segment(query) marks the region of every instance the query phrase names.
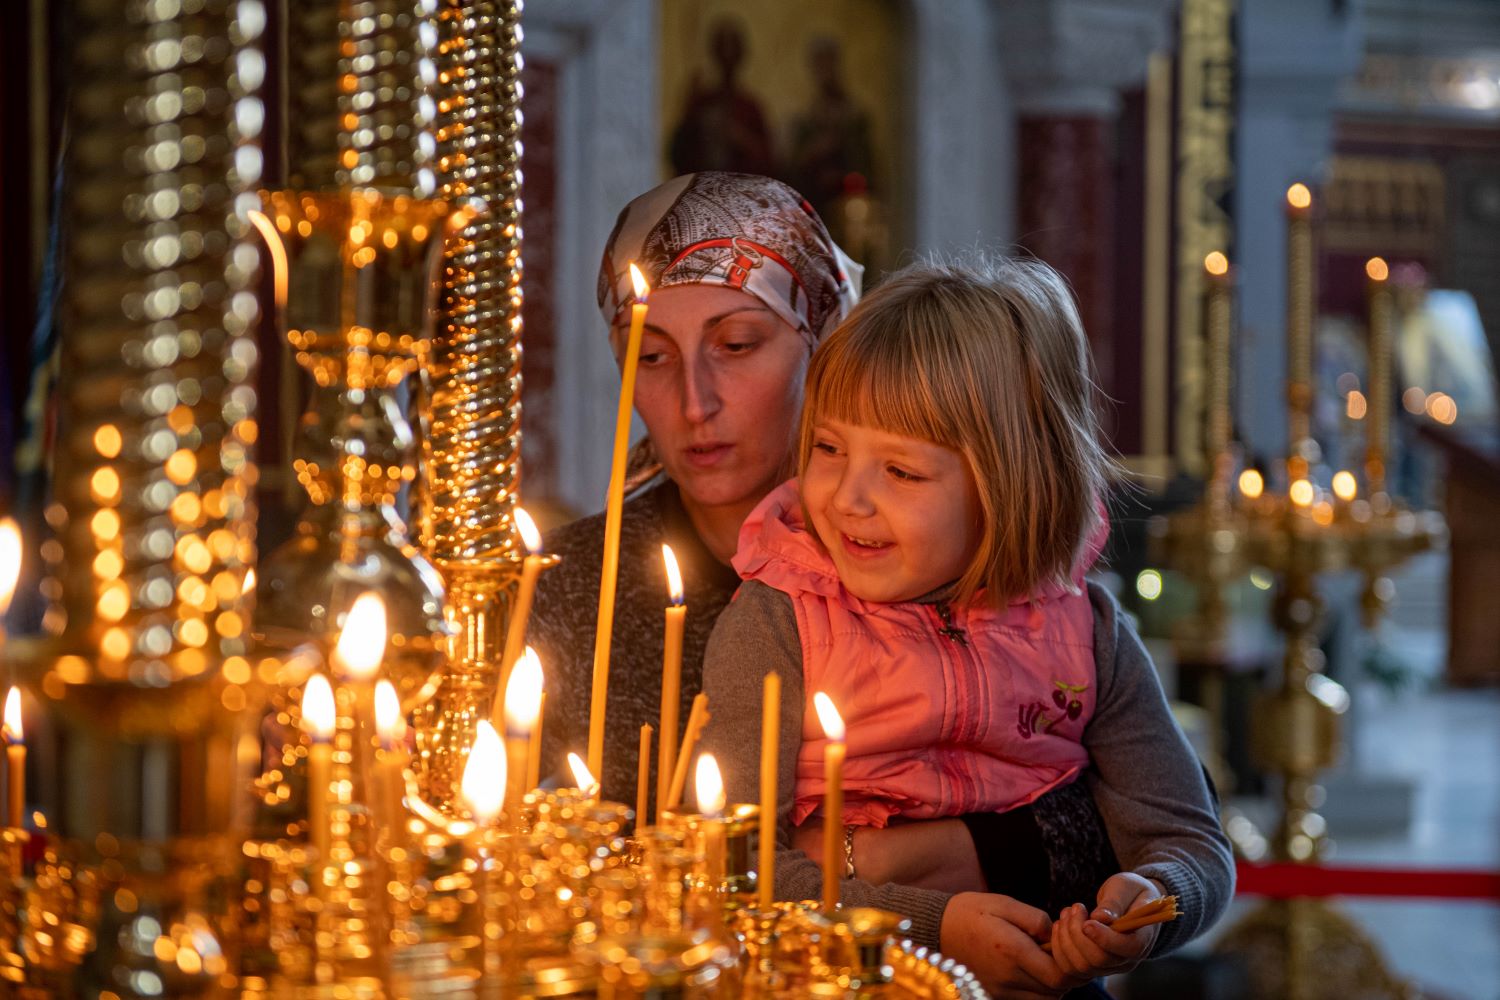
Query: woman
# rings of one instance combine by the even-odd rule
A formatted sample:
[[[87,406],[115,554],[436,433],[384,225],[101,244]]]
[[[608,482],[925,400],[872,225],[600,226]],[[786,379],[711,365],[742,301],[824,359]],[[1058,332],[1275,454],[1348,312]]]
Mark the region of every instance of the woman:
[[[634,397],[650,436],[631,458],[637,490],[624,504],[605,740],[603,795],[618,801],[634,801],[639,726],[659,721],[664,606],[669,602],[659,545],[669,542],[682,565],[688,609],[682,668],[682,720],[700,686],[703,654],[715,621],[741,582],[730,565],[742,521],[767,493],[790,474],[793,437],[811,347],[849,311],[858,295],[859,268],[845,259],[808,203],[780,181],[744,174],[702,173],[675,178],[628,204],[607,241],[599,281],[599,301],[618,360],[632,297],[626,268],[634,260],[653,287]],[[862,876],[874,884],[868,901],[916,919],[914,938],[932,947],[943,941],[988,982],[1054,996],[1073,985],[1032,939],[1051,923],[1044,911],[1092,898],[1093,889],[1117,868],[1095,803],[1078,783],[1010,813],[862,831],[857,848]],[[540,582],[528,635],[548,670],[544,762],[546,773],[561,773],[562,755],[586,748],[604,517],[596,514],[549,534],[547,549],[564,557]],[[759,712],[756,704],[710,706],[711,712]],[[1113,621],[1095,625],[1113,650]],[[965,877],[953,877],[955,857],[969,861]],[[1050,870],[1041,845],[1053,844]],[[1040,858],[1039,866],[1016,863],[1022,857]],[[817,840],[811,827],[798,846]]]

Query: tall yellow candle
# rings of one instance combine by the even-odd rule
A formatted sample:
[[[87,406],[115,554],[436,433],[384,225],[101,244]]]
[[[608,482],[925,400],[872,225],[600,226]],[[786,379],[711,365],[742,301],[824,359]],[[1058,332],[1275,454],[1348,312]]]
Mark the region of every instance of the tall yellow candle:
[[[534,598],[535,589],[540,572],[548,565],[548,560],[540,554],[541,536],[534,522],[524,509],[517,507],[513,516],[517,529],[529,553],[523,560],[521,577],[516,602],[508,624],[505,645],[501,661],[500,692],[506,692],[511,673],[522,654],[526,629]],[[499,726],[503,720],[492,718],[492,724]],[[512,775],[512,780],[524,779],[524,775]]]
[[[709,720],[708,699],[706,693],[699,692],[695,697],[690,710],[689,718],[673,772],[673,779],[669,788],[666,802],[658,802],[658,813],[664,810],[676,809],[681,800],[686,781],[689,761],[695,744]]]
[[[1368,348],[1369,366],[1365,469],[1367,488],[1372,496],[1385,492],[1387,459],[1389,452],[1395,308],[1389,278],[1389,266],[1382,258],[1374,257],[1367,261]]]
[[[1313,335],[1313,327],[1316,304],[1314,279],[1316,262],[1314,257],[1311,214],[1312,196],[1307,184],[1293,183],[1287,191],[1287,283],[1286,296],[1287,362],[1287,389],[1290,449],[1288,462],[1289,480],[1303,479],[1308,473],[1308,458],[1305,452],[1306,443],[1311,436]]]
[[[7,825],[12,828],[22,828],[23,822],[25,791],[25,763],[26,755],[19,689],[11,686],[5,699],[3,719],[3,733],[6,746],[8,766],[8,798]]]
[[[317,865],[322,866],[328,863],[330,838],[329,803],[331,781],[332,741],[336,725],[336,712],[333,691],[327,678],[321,674],[312,674],[305,684],[302,705],[302,725],[310,740],[307,779],[308,833],[310,841],[317,854]]]
[[[845,725],[831,699],[822,691],[814,694],[815,708],[828,741],[824,753],[825,782],[826,786],[824,805],[823,884],[822,904],[825,912],[832,912],[838,907],[844,868],[844,843],[842,773],[846,754]]]
[[[589,739],[586,759],[592,773],[602,774],[610,651],[617,578],[624,484],[635,380],[647,309],[646,298],[650,288],[633,262],[630,267],[637,300],[632,306],[631,321],[622,367],[622,380],[618,408],[607,504],[591,695]]]
[[[528,764],[526,782],[527,791],[536,789],[540,783],[542,732],[547,694],[543,689],[539,700],[537,721],[531,732],[528,753]]]
[[[648,723],[641,726],[638,756],[638,770],[636,796],[636,826],[638,830],[647,825],[647,808],[649,788],[650,758],[652,735],[652,726]]]
[[[777,796],[778,784],[781,683],[779,673],[771,672],[765,676],[763,686],[762,737],[760,772],[760,832],[757,883],[759,908],[763,912],[770,912],[774,902],[774,889],[775,847],[778,819]]]
[[[528,645],[513,670],[504,693],[504,723],[507,783],[504,796],[505,808],[513,824],[518,825],[522,800],[527,790],[528,761],[531,733],[537,726],[540,712],[543,680],[542,666],[534,650]]]
[[[662,550],[669,586],[671,605],[666,608],[662,686],[661,691],[657,777],[657,807],[659,812],[667,798],[675,768],[680,702],[681,659],[686,610],[681,574],[671,546],[663,544]]]

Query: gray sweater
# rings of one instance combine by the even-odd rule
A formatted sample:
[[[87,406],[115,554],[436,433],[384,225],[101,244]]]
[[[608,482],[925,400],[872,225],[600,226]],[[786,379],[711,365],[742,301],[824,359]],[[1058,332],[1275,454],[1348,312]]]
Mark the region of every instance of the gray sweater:
[[[1161,955],[1183,944],[1213,924],[1227,908],[1235,885],[1233,857],[1200,763],[1171,715],[1151,660],[1111,594],[1091,583],[1088,589],[1095,613],[1096,709],[1083,734],[1091,762],[1082,779],[1096,805],[1121,868],[1158,881],[1178,897],[1179,919],[1163,925],[1152,954]],[[796,767],[805,703],[800,645],[793,606],[787,594],[750,580],[720,617],[706,651],[703,680],[713,714],[703,745],[717,755],[725,775],[729,802],[758,801],[761,687],[766,673],[778,670],[782,681],[781,736],[779,756],[776,894],[781,899],[817,898],[822,891],[820,866],[790,845]],[[840,892],[845,905],[881,907],[911,918],[913,941],[936,947],[949,893],[894,884],[878,885],[845,879]]]

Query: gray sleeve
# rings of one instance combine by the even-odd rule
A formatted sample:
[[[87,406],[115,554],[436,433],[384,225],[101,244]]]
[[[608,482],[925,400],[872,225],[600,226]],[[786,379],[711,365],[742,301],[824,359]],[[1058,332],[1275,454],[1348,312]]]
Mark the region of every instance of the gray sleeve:
[[[1095,712],[1085,730],[1084,741],[1092,761],[1087,780],[1122,868],[1159,882],[1178,898],[1179,919],[1162,925],[1152,957],[1177,949],[1220,919],[1233,894],[1235,871],[1231,847],[1220,823],[1215,800],[1200,762],[1171,714],[1150,657],[1111,594],[1093,583],[1088,587],[1095,614],[1095,643],[1098,699]]]
[[[764,677],[773,670],[781,675],[782,691],[778,769],[778,810],[775,894],[781,900],[817,899],[821,894],[822,879],[819,865],[791,846],[791,818],[805,702],[801,653],[794,608],[788,595],[755,581],[747,581],[718,620],[708,644],[704,666],[704,690],[708,693],[711,718],[702,742],[720,761],[730,802],[758,802],[761,713]],[[951,894],[889,883],[880,887],[857,879],[845,879],[840,888],[844,906],[869,906],[889,910],[912,920],[911,940],[928,947],[938,947],[942,915]]]

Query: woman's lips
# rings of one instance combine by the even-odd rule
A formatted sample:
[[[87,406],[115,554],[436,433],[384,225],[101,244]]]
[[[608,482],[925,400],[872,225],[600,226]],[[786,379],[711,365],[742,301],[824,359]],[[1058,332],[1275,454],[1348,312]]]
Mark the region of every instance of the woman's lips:
[[[684,450],[684,454],[689,464],[697,468],[710,468],[720,464],[726,460],[733,448],[732,444],[717,442],[707,444],[691,446]]]

